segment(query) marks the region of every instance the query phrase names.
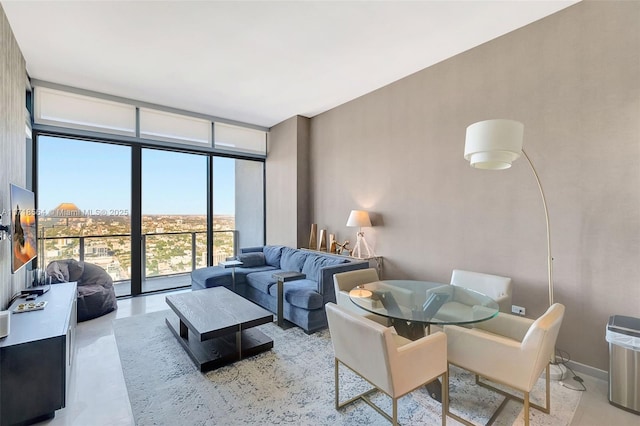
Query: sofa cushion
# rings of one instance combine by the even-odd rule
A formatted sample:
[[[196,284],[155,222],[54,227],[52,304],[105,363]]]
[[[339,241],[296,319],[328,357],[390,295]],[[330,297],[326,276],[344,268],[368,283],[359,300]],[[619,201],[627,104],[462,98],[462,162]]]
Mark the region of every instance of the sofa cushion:
[[[195,288],[201,289],[219,286],[231,286],[232,284],[231,270],[218,266],[209,267],[196,269],[191,272],[192,286]]]
[[[237,258],[238,261],[243,262],[243,267],[248,268],[263,266],[265,265],[265,257],[264,253],[260,252],[251,252],[249,253],[243,253],[238,255]]]
[[[318,309],[323,307],[323,297],[316,291],[318,284],[316,281],[308,279],[303,279],[287,282],[284,285],[284,298],[285,302],[297,307],[309,310]],[[269,289],[269,294],[277,298],[277,285],[272,285]]]
[[[265,257],[266,264],[278,268],[280,267],[280,263],[283,246],[265,246],[263,249],[263,253]]]
[[[251,273],[246,276],[246,284],[261,291],[266,294],[270,294],[269,292],[271,287],[275,284],[276,280],[273,276],[273,274],[282,271],[275,269],[271,269],[271,270],[259,272],[255,272]]]
[[[349,261],[346,259],[336,258],[324,256],[314,255],[316,254],[311,254],[307,256],[302,269],[302,273],[306,274],[306,278],[313,280],[317,282],[320,282],[322,278],[321,273],[321,268],[332,265],[342,264]]]
[[[284,271],[290,271],[301,272],[306,258],[309,253],[286,247],[282,251],[280,262],[280,268]]]
[[[253,268],[235,267],[235,281],[236,285],[241,284],[247,284],[247,276],[254,273],[259,272],[270,271],[273,273],[276,268],[271,266],[265,265],[264,266],[252,267]]]

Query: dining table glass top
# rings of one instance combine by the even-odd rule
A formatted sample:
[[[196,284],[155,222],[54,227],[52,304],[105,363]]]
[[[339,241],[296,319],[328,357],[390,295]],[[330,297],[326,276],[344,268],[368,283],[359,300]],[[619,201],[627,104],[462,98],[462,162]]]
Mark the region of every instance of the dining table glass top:
[[[442,325],[453,324],[469,324],[487,320],[496,316],[499,311],[498,305],[493,299],[479,292],[459,286],[425,281],[405,280],[383,280],[360,285],[351,290],[349,294],[351,301],[361,308],[372,313],[394,319],[417,323]]]

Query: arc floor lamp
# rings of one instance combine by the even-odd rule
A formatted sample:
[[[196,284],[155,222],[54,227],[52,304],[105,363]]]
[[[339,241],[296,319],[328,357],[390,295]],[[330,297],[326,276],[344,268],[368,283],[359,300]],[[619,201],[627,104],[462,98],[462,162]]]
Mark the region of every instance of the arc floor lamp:
[[[538,186],[541,196],[544,209],[546,225],[548,277],[549,307],[554,303],[553,290],[553,275],[549,215],[545,195],[537,172],[533,164],[523,148],[523,135],[524,127],[522,123],[516,121],[504,119],[493,119],[475,123],[467,127],[464,154],[464,158],[469,161],[471,166],[475,168],[493,170],[501,170],[511,167],[512,162],[518,159],[521,154],[525,157],[532,171]]]

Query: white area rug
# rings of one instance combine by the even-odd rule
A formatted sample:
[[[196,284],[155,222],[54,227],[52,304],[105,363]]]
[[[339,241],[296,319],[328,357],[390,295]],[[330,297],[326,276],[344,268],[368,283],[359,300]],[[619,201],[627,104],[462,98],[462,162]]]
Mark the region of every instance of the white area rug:
[[[166,325],[165,316],[174,315],[170,310],[154,313],[115,320],[113,326],[132,409],[136,425],[283,425],[389,425],[386,420],[363,402],[358,402],[338,411],[334,410],[334,391],[333,352],[328,330],[308,336],[298,328],[283,330],[271,323],[258,328],[274,340],[274,349],[205,374],[200,373]],[[464,418],[484,424],[502,401],[502,397],[475,385],[471,374],[452,367],[450,385],[451,410]],[[430,398],[423,388],[399,399],[399,422],[406,425],[440,425],[441,405]],[[552,382],[552,407],[550,415],[531,409],[531,425],[569,425],[579,402],[580,394]],[[345,368],[341,368],[341,401],[368,389],[368,385]],[[495,423],[499,425],[523,424],[522,405],[511,401]],[[532,394],[533,402],[542,403],[544,396],[544,382],[541,378]],[[391,400],[381,393],[371,398],[390,412]],[[447,424],[458,425],[455,420],[448,418]]]

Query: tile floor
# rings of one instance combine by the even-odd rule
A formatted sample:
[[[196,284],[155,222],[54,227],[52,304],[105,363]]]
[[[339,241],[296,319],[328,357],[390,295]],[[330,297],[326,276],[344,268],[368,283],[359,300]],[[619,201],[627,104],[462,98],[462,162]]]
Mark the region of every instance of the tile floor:
[[[54,419],[39,424],[44,425],[107,426],[130,425],[134,424],[120,363],[118,352],[111,324],[114,319],[167,309],[164,293],[119,300],[119,309],[115,312],[93,320],[79,324],[77,330],[77,352],[71,378],[66,408],[57,411]],[[580,373],[587,388],[583,395],[571,425],[576,426],[599,426],[604,425],[628,426],[640,424],[640,417],[612,406],[608,402],[607,396],[608,382]],[[455,420],[449,419],[447,424],[456,425]]]

